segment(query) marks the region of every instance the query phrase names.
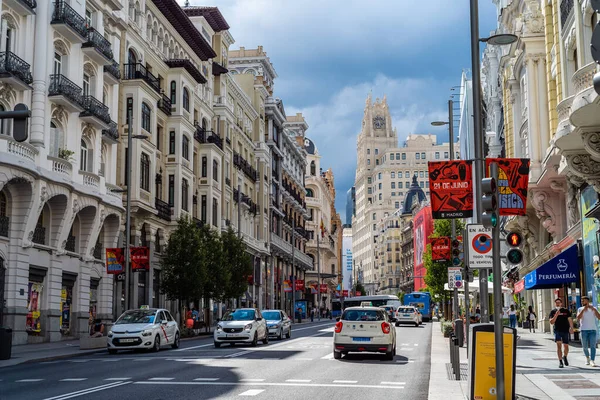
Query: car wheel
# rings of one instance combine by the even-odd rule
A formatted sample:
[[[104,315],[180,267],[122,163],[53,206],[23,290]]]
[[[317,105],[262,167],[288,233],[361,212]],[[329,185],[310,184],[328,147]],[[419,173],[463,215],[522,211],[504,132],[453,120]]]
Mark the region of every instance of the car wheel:
[[[252,347],[256,347],[258,342],[258,336],[257,331],[254,336],[253,340],[251,344]]]
[[[419,325],[419,323],[417,322],[415,322],[415,326],[418,327]]]
[[[287,334],[286,335],[287,338],[290,339],[292,335],[292,331],[291,327],[290,327]]]
[[[175,349],[179,348],[180,344],[180,336],[178,332],[177,332],[175,336],[174,343],[173,341],[172,348]]]
[[[265,332],[265,335],[263,340],[262,341],[264,345],[267,345],[269,341],[269,337],[268,332]]]
[[[117,354],[117,350],[115,349],[108,349],[108,353],[112,355]]]
[[[277,338],[278,340],[282,340],[283,336],[283,328],[281,328],[278,333]]]
[[[395,356],[393,349],[392,351],[388,352],[385,353],[385,360],[393,360],[394,358],[394,354]]]
[[[395,324],[396,327],[399,327],[400,325],[399,321],[398,323],[397,321]]]
[[[154,344],[152,349],[154,352],[158,352],[160,349],[160,339],[159,335],[156,335],[155,338]]]
[[[334,350],[333,354],[334,358],[334,359],[338,359],[338,360],[342,358],[342,353]]]
[[[215,341],[214,343],[214,347],[216,348],[220,348],[221,347],[221,343]]]

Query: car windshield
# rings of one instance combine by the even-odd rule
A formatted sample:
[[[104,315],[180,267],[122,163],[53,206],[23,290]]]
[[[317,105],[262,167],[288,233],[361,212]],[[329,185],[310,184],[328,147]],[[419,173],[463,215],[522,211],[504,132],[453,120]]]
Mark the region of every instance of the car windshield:
[[[280,320],[281,318],[280,312],[278,311],[264,311],[266,312],[262,312],[262,314],[265,320]]]
[[[249,321],[254,320],[255,316],[255,311],[253,310],[234,310],[236,311],[231,311],[226,313],[221,320],[226,321]]]
[[[148,324],[154,322],[155,316],[156,311],[150,310],[132,310],[126,312],[117,320],[115,324],[142,324],[140,323]]]
[[[375,310],[346,310],[343,314],[341,319],[347,321],[381,321],[385,320],[383,312]]]
[[[399,314],[400,313],[413,313],[414,311],[414,309],[409,307],[402,307],[398,309]]]

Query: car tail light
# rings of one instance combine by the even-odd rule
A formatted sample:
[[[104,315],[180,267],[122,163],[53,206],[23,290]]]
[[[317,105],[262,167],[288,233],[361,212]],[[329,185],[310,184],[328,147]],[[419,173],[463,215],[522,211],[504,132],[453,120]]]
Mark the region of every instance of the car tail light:
[[[343,327],[343,323],[341,321],[337,321],[339,322],[336,322],[334,330],[336,334],[341,332]]]
[[[391,328],[390,324],[386,322],[382,322],[381,327],[382,330],[384,334],[389,334],[391,330]]]

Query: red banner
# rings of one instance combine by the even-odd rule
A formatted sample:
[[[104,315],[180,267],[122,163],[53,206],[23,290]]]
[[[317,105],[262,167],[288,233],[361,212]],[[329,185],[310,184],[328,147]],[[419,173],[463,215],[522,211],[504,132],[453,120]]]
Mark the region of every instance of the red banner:
[[[124,252],[124,248],[106,248],[106,262],[107,274],[113,274],[117,275],[122,273],[125,271],[124,264],[125,266]]]
[[[362,296],[362,292],[360,291],[356,291],[355,294],[356,297],[358,297]]]
[[[465,218],[473,217],[473,191],[472,160],[457,160],[452,161],[428,162],[432,215],[434,219]]]
[[[525,289],[525,284],[524,279],[521,279],[514,284],[514,292],[515,294],[519,293]]]
[[[130,247],[131,264],[131,268],[133,271],[138,270],[149,270],[149,247]]]
[[[426,269],[424,266],[424,255],[430,241],[429,237],[433,231],[433,222],[431,212],[431,207],[427,206],[418,211],[415,216],[413,221],[414,253],[414,291],[418,291],[425,286],[424,277],[426,274]]]
[[[432,262],[446,262],[450,260],[451,252],[451,237],[438,237],[431,239],[432,255]]]
[[[530,163],[530,159],[510,158],[486,158],[486,169],[488,177],[489,175],[489,167],[490,163],[494,162],[498,164],[498,179],[497,186],[499,215],[503,216],[512,215],[517,215],[522,216],[526,215],[526,204],[528,188],[528,183]]]
[[[348,297],[348,290],[342,290],[342,296],[344,297]]]
[[[323,293],[327,293],[328,289],[328,288],[327,284],[321,284],[320,287],[320,292]]]
[[[305,280],[297,280],[295,281],[296,291],[304,291],[305,286],[304,281]]]

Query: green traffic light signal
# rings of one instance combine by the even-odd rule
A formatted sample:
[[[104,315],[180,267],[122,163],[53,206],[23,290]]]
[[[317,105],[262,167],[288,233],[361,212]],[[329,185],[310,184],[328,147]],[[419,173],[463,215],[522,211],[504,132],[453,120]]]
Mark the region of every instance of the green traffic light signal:
[[[523,253],[520,249],[514,248],[510,249],[506,254],[507,262],[514,265],[519,264],[523,261]]]
[[[498,221],[498,217],[495,211],[491,212],[482,214],[482,224],[487,228],[493,228],[497,226]]]

